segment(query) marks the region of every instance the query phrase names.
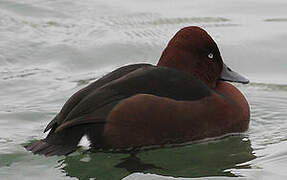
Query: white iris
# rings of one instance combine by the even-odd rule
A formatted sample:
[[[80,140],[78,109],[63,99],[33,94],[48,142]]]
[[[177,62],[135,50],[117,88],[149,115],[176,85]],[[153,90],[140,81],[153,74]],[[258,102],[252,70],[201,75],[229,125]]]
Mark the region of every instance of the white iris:
[[[213,59],[213,53],[209,53],[208,56],[208,58]]]

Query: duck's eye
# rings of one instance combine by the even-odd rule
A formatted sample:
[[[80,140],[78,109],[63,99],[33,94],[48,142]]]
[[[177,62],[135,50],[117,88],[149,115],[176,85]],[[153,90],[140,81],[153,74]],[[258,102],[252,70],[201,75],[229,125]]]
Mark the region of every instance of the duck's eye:
[[[208,58],[213,59],[214,56],[213,53],[209,53],[208,56]]]

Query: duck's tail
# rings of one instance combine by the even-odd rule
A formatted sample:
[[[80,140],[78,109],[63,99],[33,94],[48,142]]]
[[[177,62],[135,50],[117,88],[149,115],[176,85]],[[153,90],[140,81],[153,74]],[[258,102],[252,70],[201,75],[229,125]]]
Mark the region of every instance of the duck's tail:
[[[77,148],[77,146],[65,145],[59,145],[51,144],[46,141],[46,139],[43,139],[26,146],[24,147],[29,151],[30,151],[35,154],[43,155],[48,156],[58,155],[58,156],[62,155],[66,155],[71,153],[75,151]]]
[[[43,155],[48,156],[59,155],[57,156],[63,155],[67,155],[77,150],[79,142],[84,135],[87,135],[88,139],[91,140],[91,143],[95,143],[97,140],[97,144],[101,142],[101,138],[103,130],[103,128],[98,126],[95,126],[91,124],[88,125],[90,126],[86,125],[76,126],[65,129],[59,132],[55,132],[55,128],[52,128],[50,132],[46,138],[27,145],[25,148],[35,154]]]

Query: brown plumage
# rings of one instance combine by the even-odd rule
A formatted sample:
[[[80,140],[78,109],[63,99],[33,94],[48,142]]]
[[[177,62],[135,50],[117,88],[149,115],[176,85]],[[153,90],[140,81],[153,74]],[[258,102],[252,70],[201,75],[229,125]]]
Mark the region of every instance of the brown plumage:
[[[48,125],[44,131],[51,130],[46,138],[28,146],[26,148],[36,154],[53,155],[66,155],[76,150],[79,141],[85,134],[90,139],[92,148],[111,149],[133,149],[146,146],[182,143],[205,138],[219,136],[227,133],[242,132],[248,128],[250,113],[248,103],[240,91],[230,84],[221,80],[225,80],[248,83],[248,80],[227,68],[223,62],[218,47],[208,33],[199,27],[192,26],[181,29],[170,41],[156,66],[148,64],[135,64],[122,67],[108,74],[74,94],[65,104],[60,112]]]

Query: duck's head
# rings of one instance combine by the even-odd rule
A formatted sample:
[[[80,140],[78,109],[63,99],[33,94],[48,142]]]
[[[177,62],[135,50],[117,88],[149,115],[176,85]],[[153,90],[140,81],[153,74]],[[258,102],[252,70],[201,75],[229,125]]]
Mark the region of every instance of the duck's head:
[[[173,68],[193,74],[208,84],[208,87],[215,88],[218,81],[222,80],[234,82],[244,83],[248,83],[250,81],[244,77],[233,71],[225,65],[220,54],[220,52],[215,42],[207,32],[201,28],[196,26],[189,26],[191,27],[186,27],[177,32],[173,38],[172,38],[163,52],[161,57],[158,63],[158,66],[164,66]]]

